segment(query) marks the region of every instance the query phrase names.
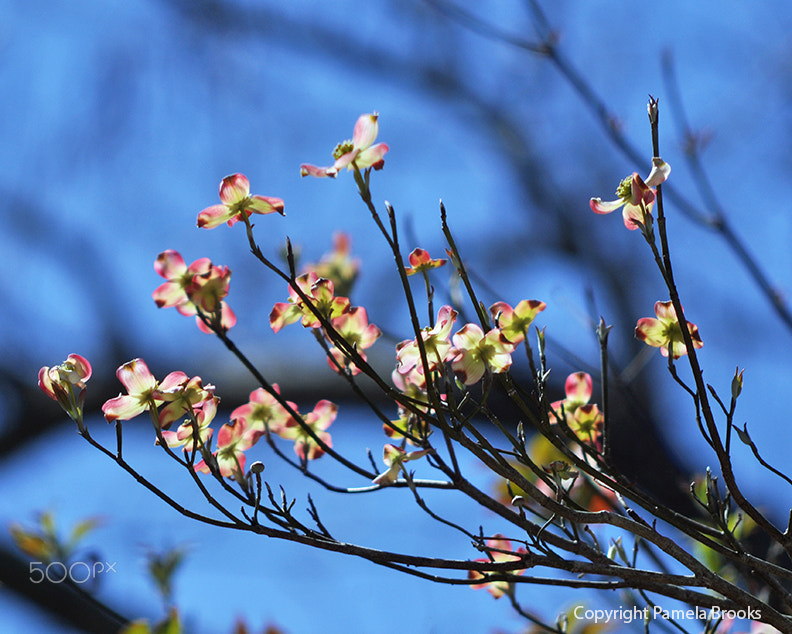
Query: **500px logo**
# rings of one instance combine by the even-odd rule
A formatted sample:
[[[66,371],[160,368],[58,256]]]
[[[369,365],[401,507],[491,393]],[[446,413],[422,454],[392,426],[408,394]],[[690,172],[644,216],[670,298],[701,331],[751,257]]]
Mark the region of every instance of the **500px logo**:
[[[36,584],[46,581],[57,584],[68,580],[74,583],[81,584],[96,578],[99,574],[115,573],[116,562],[111,563],[107,562],[96,561],[89,563],[81,561],[74,562],[68,565],[59,561],[55,561],[46,564],[42,562],[30,562],[30,573],[29,580]]]

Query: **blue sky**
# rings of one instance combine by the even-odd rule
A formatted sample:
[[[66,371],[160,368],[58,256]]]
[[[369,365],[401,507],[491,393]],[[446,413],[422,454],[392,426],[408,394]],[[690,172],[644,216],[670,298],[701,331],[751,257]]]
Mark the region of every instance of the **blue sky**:
[[[671,2],[663,4],[570,1],[545,7],[564,51],[618,117],[626,135],[647,157],[645,165],[633,165],[616,152],[581,101],[547,61],[469,33],[418,2],[227,2],[230,16],[190,11],[190,2],[2,1],[0,81],[4,88],[0,182],[5,200],[6,228],[0,238],[9,267],[5,308],[0,314],[2,346],[19,376],[30,377],[75,351],[92,359],[95,373],[109,376],[121,362],[107,344],[122,333],[129,350],[161,367],[243,382],[220,345],[173,311],[158,311],[149,296],[160,281],[151,267],[158,252],[175,247],[189,261],[204,256],[234,269],[230,302],[241,318],[234,337],[282,384],[324,365],[311,337],[294,330],[275,337],[265,323],[272,303],[285,299],[285,288],[250,261],[241,228],[195,229],[196,213],[216,200],[218,183],[227,173],[245,172],[255,192],[285,198],[286,218],[260,218],[258,236],[265,251],[275,253],[288,234],[312,260],[328,248],[333,230],[346,229],[364,266],[356,301],[368,307],[371,319],[393,333],[407,333],[406,310],[391,291],[392,264],[348,177],[334,182],[299,178],[300,162],[325,163],[361,112],[380,111],[381,138],[392,146],[385,169],[374,180],[375,201],[390,200],[420,245],[438,253],[443,247],[436,207],[442,197],[461,249],[501,295],[486,300],[544,299],[548,333],[590,363],[597,359],[588,324],[587,288],[595,289],[599,310],[616,325],[611,337],[615,353],[625,367],[636,351],[631,328],[665,295],[639,235],[626,232],[618,216],[594,217],[587,208],[589,196],[608,197],[625,174],[648,171],[650,145],[644,105],[650,92],[669,108],[661,75],[661,55],[671,51],[689,121],[712,138],[702,158],[732,224],[785,300],[792,291],[789,125],[792,98],[789,3]],[[107,581],[107,599],[131,595],[141,607],[154,599],[139,567],[141,544],[197,543],[176,598],[206,631],[216,631],[244,612],[258,626],[272,618],[290,632],[312,630],[301,607],[306,600],[332,606],[370,594],[325,631],[340,631],[349,618],[383,626],[368,631],[403,631],[402,617],[417,631],[447,631],[448,619],[486,629],[518,627],[508,608],[479,593],[412,582],[366,564],[269,543],[259,547],[186,524],[81,443],[65,425],[0,465],[3,499],[0,522],[31,519],[35,511],[53,506],[66,524],[85,514],[106,513],[109,522],[95,535],[109,556],[127,560],[123,579]],[[767,459],[781,468],[790,467],[787,446],[777,441],[789,381],[792,338],[717,234],[691,223],[669,206],[670,234],[684,306],[706,341],[701,355],[708,381],[725,392],[737,365],[747,368],[740,412]],[[658,387],[667,443],[692,472],[704,470],[689,404],[673,387],[658,356],[645,368]],[[671,182],[700,204],[669,109],[662,112],[662,153],[673,168]],[[525,2],[475,3],[481,15],[525,38],[534,34]],[[262,550],[246,590],[232,599],[221,591],[237,579],[237,552]],[[402,525],[406,547],[444,544],[421,515],[417,524]],[[738,454],[746,489],[773,502],[754,463]],[[608,271],[591,263],[609,263],[621,276],[626,302],[608,291]],[[263,577],[274,608],[248,611]],[[404,616],[389,598],[395,587],[409,597]],[[390,495],[362,516],[394,513]],[[203,592],[208,585],[227,608],[209,608]],[[591,238],[565,250],[567,231]],[[339,513],[339,524],[350,531],[362,521]],[[140,457],[148,466],[149,439],[140,436]],[[439,86],[426,69],[457,82]],[[574,370],[557,357],[559,377]],[[304,499],[301,482],[288,483]],[[3,610],[14,600],[0,593]],[[229,551],[212,555],[218,541]],[[561,207],[564,221],[548,215]]]

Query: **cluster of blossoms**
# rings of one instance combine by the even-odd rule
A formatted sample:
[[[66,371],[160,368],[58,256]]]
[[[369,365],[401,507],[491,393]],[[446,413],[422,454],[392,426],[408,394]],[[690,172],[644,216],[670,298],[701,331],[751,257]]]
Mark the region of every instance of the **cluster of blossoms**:
[[[426,371],[433,372],[441,368],[444,363],[450,362],[452,371],[460,382],[466,385],[472,385],[480,381],[486,373],[497,374],[507,371],[512,365],[511,354],[524,339],[529,326],[538,313],[545,309],[546,305],[539,300],[523,300],[514,309],[503,301],[490,306],[490,312],[496,325],[485,333],[481,326],[471,323],[466,324],[451,337],[451,333],[458,314],[451,306],[446,305],[440,308],[435,325],[422,330],[419,338],[402,341],[397,347],[397,369],[407,382],[420,384]],[[422,348],[426,361],[426,366],[421,355]]]
[[[262,436],[272,434],[294,442],[295,453],[303,461],[316,459],[325,453],[323,447],[332,447],[330,436],[325,431],[336,417],[337,405],[322,399],[309,414],[300,415],[294,403],[280,399],[278,385],[274,384],[271,393],[260,388],[251,392],[249,402],[235,409],[231,414],[231,422],[221,426],[216,437],[216,449],[212,451],[213,430],[209,426],[215,417],[219,401],[213,385],[203,385],[200,377],[189,377],[182,372],[173,372],[158,382],[143,360],[136,359],[118,367],[117,376],[128,392],[107,401],[102,408],[107,421],[129,420],[146,411],[150,413],[158,435],[158,440],[171,448],[181,447],[185,453],[199,453],[203,457],[195,466],[195,470],[207,473],[217,471],[222,477],[229,477],[241,482],[245,475],[245,451],[255,445]],[[183,420],[174,432],[168,429],[177,420]]]
[[[416,339],[402,341],[397,346],[397,366],[392,375],[394,384],[411,402],[421,404],[410,410],[400,407],[398,419],[385,426],[386,433],[394,438],[404,434],[411,443],[411,438],[425,438],[430,432],[420,416],[431,408],[427,391],[427,374],[445,373],[447,363],[458,381],[467,386],[477,383],[486,375],[504,373],[511,367],[513,350],[525,339],[526,333],[535,316],[545,308],[545,304],[537,300],[523,300],[514,308],[503,302],[494,303],[489,309],[495,326],[486,332],[477,324],[468,323],[451,335],[458,313],[448,304],[440,308],[434,325],[423,328]],[[413,268],[420,266],[419,257],[426,266],[432,259],[420,255],[411,261]]]
[[[161,285],[153,292],[152,297],[159,308],[175,307],[180,314],[187,316],[195,316],[198,327],[201,331],[211,335],[213,331],[201,317],[199,311],[208,319],[215,317],[222,330],[228,330],[236,324],[236,315],[223,299],[228,295],[231,273],[230,268],[214,266],[209,258],[201,258],[187,266],[182,256],[176,250],[166,250],[158,255],[154,264],[155,271],[167,281]]]
[[[212,429],[220,401],[214,386],[182,372],[172,372],[159,382],[142,359],[135,359],[119,367],[116,374],[127,392],[105,402],[102,409],[107,422],[130,420],[147,411],[154,425],[158,443],[171,450],[181,448],[196,471],[234,480],[244,487],[255,464],[247,469],[247,451],[264,438],[274,446],[273,436],[291,442],[302,465],[332,450],[332,439],[327,430],[336,418],[338,406],[321,399],[310,413],[300,415],[297,404],[282,398],[277,384],[251,391],[248,402],[231,411],[230,421]],[[536,299],[520,301],[515,307],[501,301],[492,304],[480,324],[466,323],[454,332],[459,314],[451,305],[441,306],[433,323],[397,345],[392,381],[402,395],[397,419],[384,425],[384,431],[395,444],[385,443],[382,458],[387,469],[372,481],[379,486],[393,485],[406,471],[405,464],[431,454],[429,418],[433,408],[429,387],[439,377],[454,377],[461,390],[510,370],[514,351],[524,342],[531,324],[547,304]],[[326,342],[328,362],[333,370],[351,377],[360,373],[367,360],[365,351],[381,337],[382,331],[368,320],[366,308],[351,305],[349,295],[360,265],[350,257],[349,237],[337,233],[332,253],[311,265],[289,285],[287,301],[275,303],[268,320],[275,333],[296,322],[315,331]],[[236,324],[236,317],[226,302],[232,272],[202,257],[188,266],[178,252],[169,249],[157,255],[154,270],[166,280],[151,294],[158,307],[175,307],[181,315],[194,316],[203,333],[224,332]],[[244,222],[250,235],[252,214],[285,213],[282,199],[251,194],[249,179],[240,173],[224,177],[219,188],[220,202],[199,212],[196,225],[207,229]],[[566,377],[565,398],[550,404],[550,423],[563,424],[595,451],[602,451],[603,412],[592,402],[592,377],[579,371]],[[339,144],[333,152],[334,163],[326,168],[303,163],[300,174],[334,178],[345,168],[359,178],[362,171],[381,170],[389,145],[375,142],[378,134],[378,114],[362,114],[355,124],[352,139]],[[646,181],[635,173],[621,181],[615,202],[591,198],[590,208],[603,215],[622,207],[625,226],[649,236],[657,187],[669,177],[670,166],[657,158]],[[59,366],[40,369],[39,386],[81,426],[86,383],[91,375],[91,365],[83,357],[73,354]],[[655,317],[638,320],[634,336],[675,360],[688,352],[682,327],[671,301],[655,304]],[[558,493],[564,481],[572,481],[568,488],[588,486],[591,497],[607,509],[609,492],[591,491],[592,485],[578,475],[560,455],[546,452],[537,461],[557,484],[554,492],[541,477],[535,484],[547,494]],[[477,562],[521,562],[526,549],[513,550],[509,540],[497,534],[482,547],[488,557]],[[429,290],[428,272],[445,264],[447,259],[433,258],[424,248],[411,251],[404,275],[423,274]],[[484,587],[496,598],[512,592],[514,586],[506,581],[486,581],[487,574],[470,571],[474,589]],[[693,348],[703,346],[696,324],[685,322]],[[406,451],[408,442],[420,450]],[[447,396],[438,394],[442,405]],[[549,440],[537,435],[549,447]]]
[[[581,441],[586,442],[601,450],[601,437],[604,421],[604,417],[597,405],[589,403],[592,393],[593,384],[591,376],[584,372],[577,372],[569,375],[565,382],[565,399],[556,401],[550,404],[552,412],[551,423],[556,423],[562,421],[572,430]]]
[[[369,323],[366,308],[351,305],[349,298],[335,295],[335,286],[333,280],[318,277],[316,273],[312,271],[296,278],[295,285],[289,285],[289,301],[276,303],[270,314],[270,326],[277,334],[284,326],[300,321],[304,327],[322,331],[329,344],[328,362],[331,368],[339,372],[348,372],[356,376],[360,371],[353,361],[348,351],[341,350],[333,342],[323,325],[323,321],[329,324],[362,361],[366,361],[365,349],[369,348],[382,334],[377,326]]]

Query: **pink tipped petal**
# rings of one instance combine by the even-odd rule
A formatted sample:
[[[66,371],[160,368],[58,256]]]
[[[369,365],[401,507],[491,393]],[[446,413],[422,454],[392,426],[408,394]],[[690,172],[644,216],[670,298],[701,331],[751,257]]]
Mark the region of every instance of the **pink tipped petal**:
[[[361,115],[358,119],[355,125],[352,140],[355,148],[361,150],[368,148],[372,145],[378,134],[378,114],[375,113]]]
[[[82,356],[75,354],[69,354],[67,360],[61,367],[69,370],[68,374],[70,382],[76,385],[80,385],[83,382],[87,381],[92,375],[92,368],[89,362]]]
[[[678,318],[672,301],[663,302],[661,301],[656,302],[654,308],[656,317],[661,320],[672,321],[676,321]]]
[[[197,218],[197,226],[200,228],[205,228],[209,229],[214,228],[228,221],[233,214],[229,212],[228,206],[220,204],[211,206],[201,211]]]
[[[577,372],[569,375],[566,380],[565,385],[565,393],[568,400],[578,403],[587,403],[592,395],[593,384],[591,376],[584,372]]]
[[[220,184],[219,192],[219,196],[222,202],[226,205],[232,205],[242,200],[249,195],[250,189],[250,183],[246,176],[239,174],[234,174],[225,177]]]
[[[380,143],[360,152],[355,159],[355,163],[359,169],[364,169],[370,167],[377,169],[383,161],[383,158],[389,149],[388,145],[384,143]]]
[[[181,285],[176,282],[166,282],[161,285],[151,294],[158,308],[164,308],[178,306],[186,301],[185,293]]]
[[[301,164],[300,169],[301,177],[310,176],[322,178],[325,177],[331,177],[336,178],[338,170],[334,166],[328,167],[321,167],[309,164]]]
[[[105,402],[102,408],[106,421],[110,423],[116,420],[129,420],[136,417],[146,409],[146,405],[140,403],[138,399],[132,396],[126,395],[121,395]]]
[[[259,214],[267,214],[275,212],[279,213],[283,216],[284,212],[284,203],[282,199],[274,197],[254,195],[250,199],[250,204],[247,209]]]
[[[590,207],[592,211],[598,214],[607,214],[612,212],[619,208],[624,204],[624,200],[602,201],[601,198],[590,198]]]
[[[169,280],[181,275],[186,272],[187,267],[183,258],[176,250],[166,250],[158,255],[154,264],[155,271],[161,276]]]
[[[638,205],[625,204],[622,214],[625,227],[629,230],[637,230],[644,222],[644,217],[641,209]]]
[[[139,394],[152,389],[156,386],[156,380],[143,360],[139,358],[131,361],[121,366],[117,369],[116,374],[119,380],[127,389],[128,393],[132,395]]]

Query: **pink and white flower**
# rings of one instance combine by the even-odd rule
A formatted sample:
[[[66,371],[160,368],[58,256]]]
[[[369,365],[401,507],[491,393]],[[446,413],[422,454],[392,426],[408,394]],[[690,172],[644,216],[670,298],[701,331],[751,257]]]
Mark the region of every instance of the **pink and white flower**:
[[[467,324],[453,336],[453,347],[450,352],[452,370],[465,385],[471,385],[477,383],[487,371],[498,374],[507,371],[512,363],[511,354],[514,350],[514,344],[510,342],[498,328],[494,328],[485,334],[480,326],[473,324]]]
[[[659,347],[663,356],[668,357],[670,349],[672,358],[676,359],[688,353],[684,342],[680,322],[671,300],[665,302],[659,301],[655,303],[655,310],[656,318],[643,318],[638,320],[635,332],[636,337],[650,346]],[[693,347],[697,349],[702,347],[703,343],[696,325],[690,322],[686,322],[692,341]]]
[[[41,390],[49,397],[56,401],[73,420],[81,420],[86,391],[86,382],[90,379],[92,372],[91,364],[82,356],[75,354],[70,354],[64,362],[57,366],[51,367],[46,366],[41,368],[38,375],[38,384]]]
[[[513,308],[505,302],[497,302],[491,306],[489,310],[495,324],[509,341],[516,345],[523,341],[531,324],[538,313],[545,310],[547,304],[538,300],[522,300]]]
[[[432,451],[430,449],[408,452],[392,444],[385,444],[383,451],[383,460],[388,467],[388,470],[377,476],[372,483],[384,486],[393,484],[398,478],[403,468],[403,464],[409,461],[419,459]]]
[[[655,200],[655,192],[653,188],[667,180],[671,170],[670,166],[661,159],[654,158],[652,169],[645,182],[636,171],[620,183],[616,193],[618,197],[616,200],[603,202],[601,198],[591,198],[590,207],[596,214],[607,214],[623,207],[623,217],[625,226],[630,230],[634,230],[645,224]]]
[[[374,145],[378,132],[378,113],[360,115],[355,125],[352,139],[340,143],[333,152],[334,164],[328,167],[320,167],[309,164],[304,164],[300,166],[301,176],[328,177],[336,177],[339,171],[345,168],[350,171],[356,168],[360,170],[371,168],[377,170],[382,168],[384,164],[384,156],[389,148],[387,144],[381,143]]]
[[[127,393],[106,401],[102,407],[103,412],[107,421],[112,422],[116,420],[130,420],[145,411],[155,410],[159,405],[166,401],[175,400],[174,391],[190,379],[184,372],[171,372],[162,382],[157,381],[143,360],[138,358],[124,364],[118,368],[116,374],[121,383],[127,388]]]
[[[282,199],[268,196],[250,195],[250,183],[246,176],[238,173],[227,176],[221,181],[219,189],[220,204],[210,206],[200,212],[197,219],[197,227],[211,229],[225,222],[228,226],[232,226],[243,218],[243,214],[248,217],[254,213],[259,214],[268,214],[276,212],[284,216],[284,204]]]

